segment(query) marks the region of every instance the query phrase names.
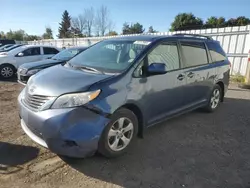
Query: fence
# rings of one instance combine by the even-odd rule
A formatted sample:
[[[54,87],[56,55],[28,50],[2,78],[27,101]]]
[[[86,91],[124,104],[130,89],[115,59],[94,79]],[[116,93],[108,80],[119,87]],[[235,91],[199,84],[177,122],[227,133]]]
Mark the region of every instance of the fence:
[[[197,34],[201,34],[211,36],[215,40],[219,41],[227,54],[232,65],[231,74],[234,75],[239,74],[245,76],[246,74],[248,59],[248,52],[250,48],[250,25],[246,26],[239,26],[233,27],[217,28],[209,29],[193,30],[185,31],[171,32],[151,33],[148,34],[152,35],[170,35],[180,33]],[[28,44],[36,44],[53,45],[59,47],[84,46],[89,46],[98,42],[105,39],[118,37],[123,36],[129,36],[131,35],[121,35],[119,36],[93,37],[85,38],[73,38],[61,39],[49,40],[29,41]],[[131,36],[139,35],[140,34],[135,34]]]

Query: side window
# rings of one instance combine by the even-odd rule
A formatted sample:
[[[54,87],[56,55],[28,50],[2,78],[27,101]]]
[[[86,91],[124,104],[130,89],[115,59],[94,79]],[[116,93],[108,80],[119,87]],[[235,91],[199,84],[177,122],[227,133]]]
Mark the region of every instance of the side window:
[[[177,44],[175,43],[165,43],[159,45],[152,51],[148,54],[148,65],[152,64],[153,63],[165,63],[166,67],[168,71],[175,70],[180,68],[180,65],[178,51]]]
[[[214,62],[218,62],[225,61],[227,58],[225,53],[221,47],[219,43],[215,42],[209,42],[208,41],[207,46],[211,55],[213,63]]]
[[[41,54],[40,47],[32,47],[34,48],[30,48],[23,51],[24,56],[29,56],[40,55]]]
[[[46,55],[53,54],[57,54],[59,51],[56,49],[55,48],[43,47],[44,54]]]
[[[184,58],[184,67],[190,67],[207,64],[208,62],[208,58],[205,46],[206,45],[202,42],[184,41],[180,41]]]

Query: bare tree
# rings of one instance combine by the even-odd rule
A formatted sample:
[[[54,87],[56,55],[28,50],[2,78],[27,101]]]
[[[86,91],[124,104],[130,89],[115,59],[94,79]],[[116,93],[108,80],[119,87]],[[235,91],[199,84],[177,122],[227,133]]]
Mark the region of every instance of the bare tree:
[[[71,21],[72,22],[71,25],[72,29],[75,33],[76,34],[83,34],[86,28],[86,20],[83,14],[78,15],[77,17],[73,17]]]
[[[93,7],[92,7],[88,9],[85,9],[84,12],[84,18],[86,22],[86,32],[87,36],[91,36],[92,32],[93,25],[94,21],[94,16],[95,16]]]
[[[107,28],[108,32],[113,31],[115,27],[115,23],[111,20],[110,19],[109,24]]]
[[[112,26],[113,25],[111,19],[110,21],[109,12],[106,6],[102,5],[97,11],[95,23],[97,32],[102,36],[104,36],[107,30],[111,30]]]

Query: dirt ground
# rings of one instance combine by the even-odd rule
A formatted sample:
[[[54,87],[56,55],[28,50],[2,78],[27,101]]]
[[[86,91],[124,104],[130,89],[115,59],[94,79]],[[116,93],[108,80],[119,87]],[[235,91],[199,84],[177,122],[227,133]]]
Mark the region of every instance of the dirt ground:
[[[225,101],[218,110],[212,114],[208,114],[200,112],[193,112],[176,118],[153,127],[146,130],[144,139],[138,139],[130,150],[128,154],[116,159],[107,159],[97,155],[93,157],[85,159],[68,159],[60,157],[39,146],[32,141],[25,135],[20,126],[16,99],[22,87],[18,83],[0,82],[0,187],[12,188],[17,187],[23,188],[36,187],[60,187],[64,188],[72,187],[110,188],[120,187],[137,188],[141,187],[156,188],[164,187],[169,188],[183,187],[200,188],[250,188],[250,91],[244,90],[231,86],[227,94]]]

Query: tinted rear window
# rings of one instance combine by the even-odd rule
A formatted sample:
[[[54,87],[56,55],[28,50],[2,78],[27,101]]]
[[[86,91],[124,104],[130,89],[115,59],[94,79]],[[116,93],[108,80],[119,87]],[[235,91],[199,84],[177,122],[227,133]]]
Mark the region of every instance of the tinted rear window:
[[[44,53],[45,55],[50,54],[57,54],[59,51],[56,49],[55,48],[43,47],[44,51]]]
[[[191,67],[196,66],[203,65],[208,63],[207,53],[206,50],[205,45],[203,42],[187,41],[181,41],[181,45],[184,58],[184,67]]]
[[[218,42],[209,42],[208,41],[207,46],[211,55],[213,63],[214,62],[218,62],[225,61],[227,59],[226,55],[224,51]]]

